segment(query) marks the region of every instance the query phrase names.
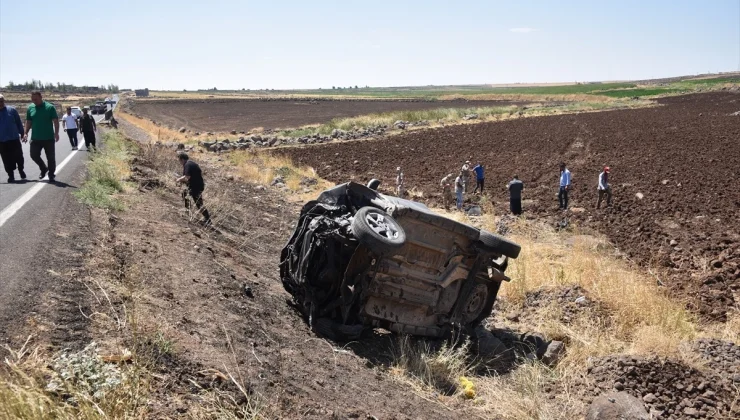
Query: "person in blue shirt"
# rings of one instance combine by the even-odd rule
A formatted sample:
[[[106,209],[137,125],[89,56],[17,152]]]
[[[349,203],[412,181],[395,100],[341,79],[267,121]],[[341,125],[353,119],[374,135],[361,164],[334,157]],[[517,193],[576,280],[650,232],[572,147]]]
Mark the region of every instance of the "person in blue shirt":
[[[558,195],[559,203],[559,208],[562,210],[567,210],[568,204],[569,199],[568,194],[571,187],[571,173],[567,168],[564,162],[560,164],[560,170],[559,191]]]
[[[6,106],[4,97],[0,93],[0,156],[2,160],[4,168],[8,175],[8,183],[15,182],[14,172],[17,168],[21,179],[26,179],[26,175],[24,171],[24,160],[21,141],[21,136],[24,131],[23,123],[16,109],[11,106]]]
[[[481,195],[483,193],[484,183],[484,169],[483,164],[479,163],[472,169],[475,173],[476,177],[476,186],[473,192],[475,194],[478,190],[480,188]]]

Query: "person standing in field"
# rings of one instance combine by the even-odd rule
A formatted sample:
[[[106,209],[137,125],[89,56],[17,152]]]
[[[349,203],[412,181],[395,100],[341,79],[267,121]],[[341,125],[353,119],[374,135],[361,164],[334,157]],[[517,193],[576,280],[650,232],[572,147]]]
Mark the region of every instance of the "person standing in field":
[[[471,170],[470,165],[470,161],[468,160],[466,161],[465,161],[461,168],[461,174],[463,189],[463,193],[467,193],[467,188],[470,177],[470,172]]]
[[[522,192],[524,188],[523,182],[519,180],[518,175],[514,175],[513,179],[508,184],[508,188],[510,195],[510,210],[512,214],[517,215],[521,215],[522,211],[522,203],[521,205]]]
[[[599,209],[602,202],[604,196],[606,196],[606,206],[609,207],[611,206],[612,194],[611,187],[609,181],[610,167],[605,166],[602,173],[600,173],[598,183],[598,199],[597,203],[596,208]]]
[[[452,202],[452,184],[454,181],[454,175],[451,173],[441,179],[440,184],[442,191],[443,202],[445,210],[449,210],[450,206]]]
[[[569,196],[568,198],[569,191],[571,187],[571,173],[567,168],[564,162],[560,164],[559,192],[558,194],[559,206],[560,210],[567,210],[568,206]]]
[[[26,179],[26,175],[24,171],[24,160],[21,141],[21,136],[24,131],[23,124],[17,110],[11,106],[6,106],[4,96],[0,93],[0,156],[2,160],[4,168],[8,175],[8,183],[15,182],[14,172],[17,168],[21,179]]]
[[[201,169],[198,164],[190,160],[186,152],[178,152],[177,156],[181,165],[183,165],[183,175],[176,180],[175,182],[187,184],[187,189],[183,191],[182,195],[185,202],[186,208],[190,209],[190,205],[186,195],[191,196],[199,212],[203,214],[205,225],[211,224],[210,214],[203,204],[202,196],[205,186]]]
[[[397,167],[396,186],[396,192],[398,197],[403,197],[404,193],[404,175],[402,171],[401,170],[401,166]]]
[[[456,205],[457,210],[462,210],[463,202],[464,185],[463,176],[463,172],[461,171],[455,180]]]
[[[479,162],[473,169],[474,174],[475,172],[476,180],[476,186],[473,192],[475,194],[478,190],[480,187],[480,191],[481,195],[483,193],[484,183],[484,169],[483,165]]]
[[[96,123],[94,117],[88,113],[90,107],[86,106],[83,109],[83,114],[80,119],[80,129],[83,135],[85,143],[86,148],[89,152],[91,148],[94,150],[96,146],[96,138],[95,134],[96,130]]]
[[[78,121],[77,116],[73,115],[71,111],[71,107],[67,107],[66,113],[62,118],[63,129],[67,134],[71,145],[73,150],[78,150],[78,140],[77,136],[78,130]]]
[[[54,105],[43,100],[41,92],[33,91],[31,97],[33,102],[28,108],[26,115],[25,132],[23,138],[24,143],[28,141],[29,131],[31,134],[30,154],[33,161],[39,166],[40,172],[39,179],[43,179],[48,173],[48,178],[50,182],[55,182],[55,176],[56,165],[55,154],[55,143],[59,141],[59,119]],[[41,150],[45,152],[47,164],[41,158]]]

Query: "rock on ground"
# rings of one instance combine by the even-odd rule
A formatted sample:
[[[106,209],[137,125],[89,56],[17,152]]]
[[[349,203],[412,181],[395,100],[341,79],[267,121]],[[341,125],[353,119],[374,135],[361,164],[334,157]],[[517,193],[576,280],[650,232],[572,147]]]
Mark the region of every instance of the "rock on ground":
[[[603,395],[594,400],[590,406],[585,420],[648,420],[651,418],[640,400],[624,392],[615,392]]]

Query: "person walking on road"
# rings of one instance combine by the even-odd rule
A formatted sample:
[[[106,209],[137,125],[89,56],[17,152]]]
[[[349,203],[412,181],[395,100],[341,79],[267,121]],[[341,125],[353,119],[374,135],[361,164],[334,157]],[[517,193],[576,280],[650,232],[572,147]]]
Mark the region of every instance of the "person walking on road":
[[[606,206],[609,207],[611,206],[612,194],[611,187],[609,183],[609,179],[610,167],[605,166],[603,172],[599,174],[598,189],[598,199],[597,203],[596,208],[599,209],[602,202],[604,196],[606,196]]]
[[[510,196],[510,210],[512,214],[517,215],[521,215],[522,212],[521,195],[524,188],[523,182],[519,180],[518,175],[514,175],[513,179],[508,184],[508,188]]]
[[[463,172],[461,171],[455,180],[456,205],[457,210],[462,210],[463,204],[463,200],[464,187],[465,189],[464,183]]]
[[[77,136],[78,130],[78,121],[77,116],[72,114],[71,106],[66,108],[66,114],[62,118],[63,129],[67,134],[71,145],[73,150],[78,150],[78,140]]]
[[[397,167],[396,186],[396,192],[398,197],[403,197],[405,190],[404,179],[404,175],[402,171],[401,170],[401,166]]]
[[[21,137],[24,130],[23,124],[17,110],[11,106],[6,106],[4,96],[0,93],[0,156],[2,160],[4,168],[8,175],[8,183],[15,182],[14,172],[17,168],[21,179],[26,179],[26,175],[24,171],[24,160],[21,142]]]
[[[473,169],[474,174],[475,172],[476,180],[476,186],[473,192],[475,194],[478,190],[480,187],[480,191],[481,195],[483,193],[484,183],[484,169],[483,165],[479,162]]]
[[[81,132],[82,132],[85,143],[86,148],[89,152],[91,148],[94,150],[96,146],[96,139],[95,135],[96,127],[96,123],[94,117],[88,113],[90,107],[86,106],[83,109],[83,114],[80,119],[79,123]]]
[[[467,188],[470,177],[470,172],[471,170],[470,165],[470,161],[468,160],[462,165],[461,170],[461,175],[463,186],[463,193],[467,193],[468,192]]]
[[[560,170],[559,191],[558,195],[559,205],[560,210],[567,210],[568,206],[569,196],[568,198],[569,191],[571,187],[571,173],[567,168],[565,163],[560,163]]]
[[[452,184],[454,181],[454,175],[451,173],[441,179],[440,184],[442,191],[443,202],[445,210],[449,210],[453,199],[452,194]]]
[[[39,166],[40,172],[39,179],[43,179],[48,173],[48,178],[50,182],[55,182],[55,176],[56,165],[55,154],[55,143],[59,141],[59,119],[54,105],[43,100],[41,92],[33,91],[31,97],[33,102],[28,108],[26,115],[25,132],[23,138],[23,142],[28,142],[28,133],[32,131],[30,149],[30,154],[33,161]],[[41,158],[41,150],[45,152],[47,164]]]
[[[178,152],[179,163],[183,165],[183,175],[175,180],[179,183],[187,184],[187,189],[182,192],[182,196],[185,201],[186,208],[190,209],[190,204],[187,198],[187,194],[191,196],[199,212],[203,214],[205,224],[210,226],[211,222],[209,211],[203,206],[202,194],[205,187],[201,169],[198,164],[190,160],[186,152]]]

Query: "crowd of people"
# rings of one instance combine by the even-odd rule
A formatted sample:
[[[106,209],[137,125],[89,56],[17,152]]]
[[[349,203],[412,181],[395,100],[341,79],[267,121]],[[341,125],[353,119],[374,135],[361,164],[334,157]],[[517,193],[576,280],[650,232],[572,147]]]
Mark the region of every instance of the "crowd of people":
[[[457,175],[450,173],[441,178],[440,184],[444,208],[449,211],[454,200],[456,210],[462,210],[466,193],[482,194],[485,186],[485,167],[479,161],[475,166],[471,166],[471,161],[466,159]],[[517,174],[506,185],[509,194],[510,212],[515,215],[522,215],[522,194],[524,190],[524,184]],[[571,174],[565,163],[560,164],[558,196],[559,209],[564,210],[568,209],[570,191],[572,183]],[[607,165],[599,175],[597,187],[598,193],[598,200],[595,208],[600,208],[603,201],[606,197],[606,205],[611,207],[612,193],[609,178],[610,169]],[[405,180],[401,167],[397,167],[396,192],[401,198],[405,191]],[[473,176],[475,177],[475,186],[472,192],[469,190]]]
[[[49,182],[55,182],[56,176],[56,144],[59,140],[59,118],[55,105],[43,100],[41,92],[37,91],[31,93],[31,104],[27,107],[25,126],[16,108],[5,104],[5,97],[0,94],[0,156],[5,170],[8,175],[8,183],[16,182],[15,173],[16,169],[21,180],[27,179],[24,166],[25,162],[22,145],[30,141],[30,157],[38,166],[40,171],[39,179],[43,179],[48,175]],[[97,127],[94,118],[88,113],[89,107],[84,108],[80,117],[73,115],[69,106],[66,113],[62,118],[63,129],[67,133],[73,150],[78,150],[77,143],[77,133],[81,132],[88,150],[95,149],[95,134]],[[43,150],[46,160],[45,162],[41,156]]]

